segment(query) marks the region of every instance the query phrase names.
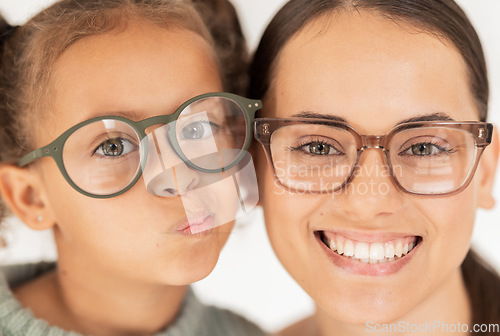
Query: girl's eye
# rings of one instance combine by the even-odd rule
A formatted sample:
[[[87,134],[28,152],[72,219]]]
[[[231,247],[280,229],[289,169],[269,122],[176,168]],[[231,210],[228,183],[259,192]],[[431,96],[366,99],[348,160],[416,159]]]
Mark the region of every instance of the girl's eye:
[[[339,151],[333,146],[324,142],[318,141],[315,142],[311,142],[307,144],[301,146],[302,149],[308,153],[312,154],[313,155],[337,155],[342,153]]]
[[[197,121],[189,124],[184,127],[181,131],[181,139],[186,140],[195,140],[205,138],[213,135],[212,124],[207,121]]]
[[[136,146],[127,139],[119,138],[113,138],[105,141],[99,145],[95,152],[95,154],[102,156],[111,157],[115,157],[127,154],[135,150]]]

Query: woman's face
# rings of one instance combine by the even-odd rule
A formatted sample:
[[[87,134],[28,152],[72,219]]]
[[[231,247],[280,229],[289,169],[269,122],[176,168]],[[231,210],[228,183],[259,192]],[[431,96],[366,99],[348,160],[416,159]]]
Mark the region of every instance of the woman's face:
[[[167,175],[154,180],[155,186],[146,185],[155,177],[152,166],[146,166],[149,180],[140,179],[131,189],[120,196],[108,199],[97,199],[82,195],[68,184],[51,159],[41,159],[33,168],[41,176],[49,205],[51,218],[55,223],[55,233],[60,265],[85,264],[115,276],[162,284],[183,285],[202,279],[211,272],[232,227],[233,222],[201,233],[189,234],[188,222],[192,220],[208,226],[204,217],[216,222],[223,201],[227,209],[231,203],[231,184],[223,183],[202,198],[207,189],[191,194],[186,192],[203,183],[209,184],[198,172],[186,167],[171,150],[163,150],[161,159],[171,167],[175,165],[175,176]],[[39,144],[46,144],[77,123],[102,115],[120,115],[136,121],[155,116],[173,113],[182,103],[199,94],[222,91],[221,81],[214,53],[208,43],[199,35],[181,28],[163,29],[150,24],[130,22],[125,30],[85,38],[71,46],[56,63],[52,80],[54,96],[52,103],[53,110],[44,126],[44,135]],[[155,147],[163,131],[150,129],[150,149]],[[163,190],[175,189],[186,197],[173,197]]]
[[[268,233],[275,252],[287,270],[315,301],[321,311],[338,320],[357,323],[394,321],[436,297],[437,293],[445,293],[452,283],[459,283],[459,267],[468,250],[476,209],[487,197],[480,185],[482,171],[480,166],[473,181],[466,190],[453,196],[441,197],[413,196],[398,190],[385,171],[382,150],[368,149],[362,156],[360,170],[345,191],[324,195],[287,193],[274,181],[272,168],[260,150],[258,158],[259,185]],[[276,66],[272,86],[264,102],[265,117],[287,118],[305,114],[344,119],[361,134],[384,135],[399,123],[414,118],[425,118],[439,113],[457,121],[478,120],[478,112],[469,88],[465,64],[460,54],[446,41],[412,27],[364,12],[354,11],[316,20],[304,28],[285,45]],[[381,246],[418,243],[407,255],[382,264],[371,265],[368,260],[358,261],[332,251],[320,237],[330,237],[345,249],[362,250],[377,243]]]

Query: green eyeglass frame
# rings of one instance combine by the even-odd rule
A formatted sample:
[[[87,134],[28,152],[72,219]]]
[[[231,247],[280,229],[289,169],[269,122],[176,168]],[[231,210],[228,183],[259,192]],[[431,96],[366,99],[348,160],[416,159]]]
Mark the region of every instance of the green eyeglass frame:
[[[146,129],[157,124],[168,124],[177,120],[186,107],[195,102],[204,99],[214,97],[220,97],[229,99],[237,103],[245,114],[246,124],[246,135],[244,145],[237,157],[228,165],[218,169],[206,169],[198,166],[188,159],[182,151],[176,137],[175,128],[171,127],[168,130],[168,139],[172,148],[182,161],[189,167],[203,173],[219,173],[229,170],[238,164],[245,156],[253,137],[253,122],[256,112],[262,108],[262,102],[259,100],[253,100],[235,94],[223,92],[213,92],[199,95],[190,99],[177,108],[173,114],[156,116],[139,121],[134,121],[124,117],[118,116],[100,116],[81,122],[67,130],[52,142],[45,146],[37,149],[23,156],[16,164],[20,167],[24,167],[31,163],[37,159],[45,157],[52,157],[56,163],[63,176],[72,187],[80,193],[89,197],[106,199],[118,196],[126,192],[134,186],[141,177],[145,162],[147,162],[147,141],[141,141],[147,137]],[[137,176],[125,188],[118,192],[107,195],[92,194],[78,187],[69,176],[63,161],[63,147],[70,136],[79,129],[89,124],[105,119],[108,120],[117,120],[127,124],[136,132],[142,145],[140,146],[141,164],[141,169],[138,169]]]

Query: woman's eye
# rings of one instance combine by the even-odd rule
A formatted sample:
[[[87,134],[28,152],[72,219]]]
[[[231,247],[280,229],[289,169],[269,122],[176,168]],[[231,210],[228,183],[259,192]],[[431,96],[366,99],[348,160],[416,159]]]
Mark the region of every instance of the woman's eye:
[[[321,142],[312,142],[301,147],[307,152],[314,155],[331,155],[340,154],[340,152],[334,147],[328,144]]]
[[[438,145],[430,143],[418,143],[420,144],[416,144],[412,145],[406,150],[401,155],[405,155],[424,156],[437,155],[444,152],[449,152],[449,151],[442,147]]]
[[[100,144],[96,150],[95,154],[108,157],[115,157],[128,154],[134,150],[136,146],[128,140],[121,138],[112,138],[114,139],[109,139]]]
[[[181,139],[186,140],[195,140],[205,138],[213,135],[212,124],[206,121],[198,121],[190,123],[181,130]]]

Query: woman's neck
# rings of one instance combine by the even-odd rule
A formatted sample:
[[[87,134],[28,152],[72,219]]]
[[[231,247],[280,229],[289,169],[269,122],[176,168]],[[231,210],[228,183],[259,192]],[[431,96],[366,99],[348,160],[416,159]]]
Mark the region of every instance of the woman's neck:
[[[187,286],[172,286],[145,284],[115,278],[91,265],[86,266],[78,262],[78,268],[64,262],[64,258],[60,258],[57,270],[36,279],[14,290],[14,294],[24,307],[31,309],[35,317],[46,320],[51,326],[56,326],[69,331],[98,336],[133,335],[146,335],[155,333],[172,323],[180,311],[183,299],[186,293]]]
[[[375,334],[401,336],[420,334],[429,334],[429,328],[432,328],[432,335],[449,335],[448,330],[454,330],[460,322],[460,325],[468,323],[470,328],[471,318],[470,305],[466,288],[459,268],[435,290],[433,294],[423,301],[412,310],[396,321],[386,323],[372,322],[361,325],[357,325],[347,324],[332,318],[325,312],[318,308],[316,314],[308,320],[310,330],[316,330],[316,336],[326,336],[330,335],[343,336],[371,335]],[[453,335],[468,335],[457,330]],[[415,332],[415,328],[425,328],[420,332]]]

